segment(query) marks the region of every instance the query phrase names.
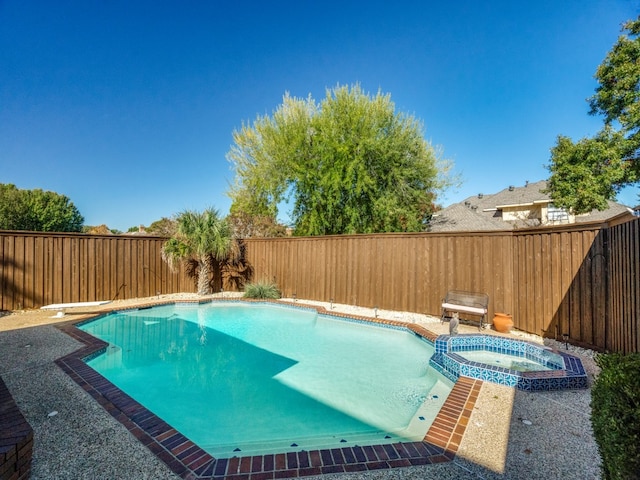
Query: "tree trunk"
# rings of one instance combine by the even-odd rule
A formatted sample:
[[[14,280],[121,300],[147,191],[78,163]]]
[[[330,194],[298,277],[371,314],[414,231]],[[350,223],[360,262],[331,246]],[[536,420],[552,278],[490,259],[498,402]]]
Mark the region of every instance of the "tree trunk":
[[[213,277],[211,283],[214,293],[219,292],[224,287],[223,283],[221,267],[220,266],[220,262],[213,258],[211,262],[211,265]]]
[[[210,272],[208,261],[200,259],[198,262],[199,266],[198,277],[198,295],[208,295],[210,292],[209,280]]]

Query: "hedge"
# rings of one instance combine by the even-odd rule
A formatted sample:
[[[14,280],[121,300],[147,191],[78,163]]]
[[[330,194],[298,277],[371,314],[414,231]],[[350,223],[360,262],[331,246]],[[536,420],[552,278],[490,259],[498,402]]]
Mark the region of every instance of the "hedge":
[[[602,460],[602,472],[604,480],[627,480],[640,479],[640,354],[604,354],[596,356],[596,363],[600,366],[601,370],[592,387],[591,418],[594,435]]]

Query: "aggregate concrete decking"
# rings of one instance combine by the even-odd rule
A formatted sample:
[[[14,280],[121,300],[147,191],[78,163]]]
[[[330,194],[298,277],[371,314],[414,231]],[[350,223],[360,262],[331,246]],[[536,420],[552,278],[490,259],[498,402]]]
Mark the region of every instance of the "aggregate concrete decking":
[[[32,479],[178,479],[176,475],[56,365],[54,361],[79,349],[83,345],[60,331],[52,323],[72,320],[79,314],[70,309],[65,318],[51,318],[51,312],[36,311],[18,312],[0,318],[0,373],[16,402],[33,428],[35,437],[32,471]],[[335,474],[304,478],[330,478],[334,480],[383,479],[499,479],[595,479],[599,478],[599,456],[590,428],[590,390],[528,393],[485,382],[482,386],[454,461],[441,464],[346,474]],[[421,315],[396,312],[378,311],[379,317],[419,324],[436,333],[448,333],[447,326],[432,318]],[[572,351],[580,357],[591,379],[597,370],[588,352]],[[334,305],[332,310],[373,317],[374,310]],[[476,326],[468,326],[468,334],[477,332]],[[124,307],[133,301],[115,302]],[[328,309],[330,304],[314,303]],[[86,308],[81,313],[100,310]],[[465,326],[461,326],[461,333],[466,333]]]

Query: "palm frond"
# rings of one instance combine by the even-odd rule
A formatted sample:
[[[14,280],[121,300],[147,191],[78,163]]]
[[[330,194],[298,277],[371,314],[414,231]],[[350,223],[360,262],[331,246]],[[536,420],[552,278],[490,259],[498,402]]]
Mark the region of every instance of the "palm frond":
[[[162,246],[161,253],[162,258],[168,265],[171,270],[175,271],[180,263],[190,256],[188,245],[179,239],[174,237],[166,241]]]

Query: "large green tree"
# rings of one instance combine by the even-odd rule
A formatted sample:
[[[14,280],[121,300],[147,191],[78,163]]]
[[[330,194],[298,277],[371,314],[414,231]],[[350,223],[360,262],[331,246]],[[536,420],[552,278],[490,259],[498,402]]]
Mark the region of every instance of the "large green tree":
[[[590,138],[584,138],[575,143],[567,136],[559,136],[556,144],[552,149],[550,168],[551,176],[548,183],[548,191],[556,205],[581,213],[597,209],[604,210],[607,206],[607,200],[613,200],[622,187],[637,184],[640,179],[640,161],[638,155],[640,150],[640,18],[624,23],[623,32],[596,72],[595,77],[599,84],[590,100],[590,114],[604,116],[604,125],[601,131]]]
[[[14,184],[0,184],[0,229],[54,232],[81,232],[85,220],[78,210],[68,197],[51,191],[44,191],[40,189],[28,190],[18,189]]]
[[[217,210],[213,209],[207,209],[202,212],[186,211],[178,215],[176,222],[176,230],[174,235],[164,243],[162,250],[162,257],[173,270],[180,264],[195,265],[195,269],[198,280],[198,295],[205,295],[211,293],[210,280],[212,269],[214,276],[221,282],[220,267],[231,257],[239,256],[239,247],[233,236],[232,231],[227,221],[221,218]]]
[[[292,208],[291,214],[295,235],[310,235],[406,231],[423,231],[434,210],[437,193],[451,183],[448,173],[449,164],[440,158],[437,151],[424,139],[422,124],[410,115],[397,113],[390,97],[379,92],[374,96],[365,93],[358,84],[351,87],[340,86],[328,91],[326,98],[318,105],[312,98],[298,99],[285,94],[283,102],[271,116],[260,116],[251,124],[233,132],[234,144],[227,157],[235,165],[236,181],[229,194],[232,199],[231,213],[276,217],[280,205],[287,200]]]
[[[160,218],[162,219],[152,222],[146,230],[149,234],[161,236],[170,237],[174,235],[176,230],[176,220],[164,217]]]
[[[239,211],[236,211],[227,217],[227,220],[230,224],[236,237],[244,239],[248,238],[265,237],[282,237],[286,235],[287,231],[286,226],[276,222],[273,216],[267,215],[257,215]]]

